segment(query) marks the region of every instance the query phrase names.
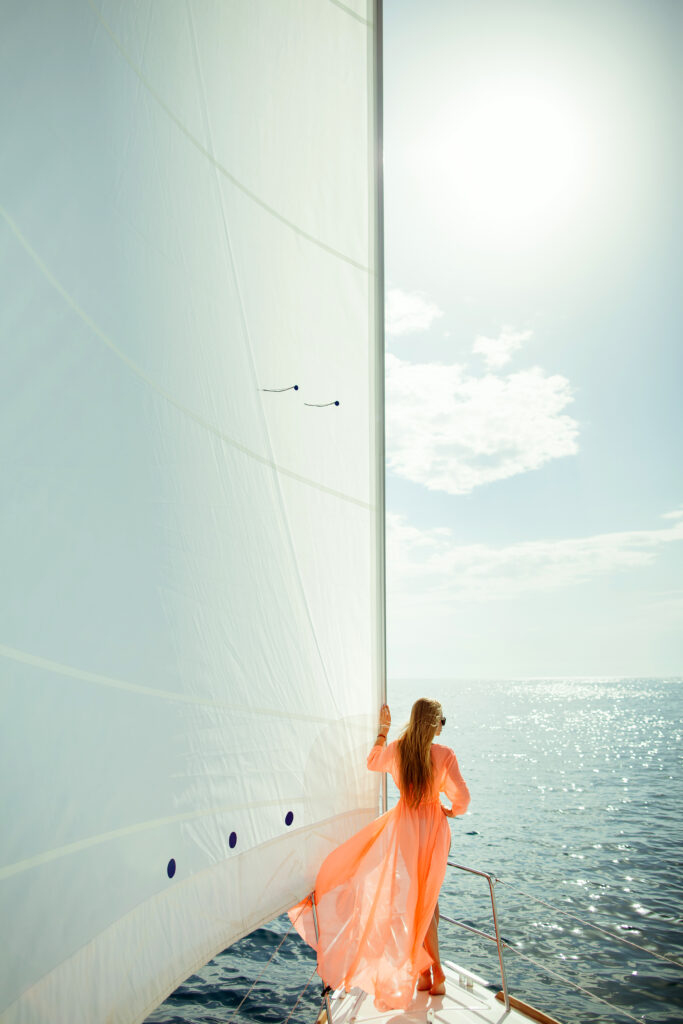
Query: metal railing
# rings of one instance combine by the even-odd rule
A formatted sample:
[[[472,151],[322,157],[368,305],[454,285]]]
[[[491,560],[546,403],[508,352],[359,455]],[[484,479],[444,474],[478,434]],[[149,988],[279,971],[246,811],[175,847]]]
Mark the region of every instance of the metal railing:
[[[458,864],[448,859],[448,866],[485,878],[489,887],[495,935],[490,934],[442,913],[440,917],[454,925],[496,943],[501,971],[502,991],[506,1011],[510,1010],[510,998],[508,993],[503,956],[503,948],[507,948],[512,953],[543,972],[622,1015],[639,1024],[645,1024],[644,1020],[623,1007],[619,1006],[523,953],[500,936],[494,891],[494,884],[499,883],[516,893],[557,913],[573,920],[609,938],[682,970],[683,964],[680,960],[643,946],[618,934],[614,931],[597,925],[514,886],[506,880],[489,873]]]
[[[448,859],[448,866],[486,879],[488,883],[491,902],[493,920],[495,935],[482,931],[440,912],[439,917],[455,925],[496,943],[500,967],[503,997],[506,1012],[510,1010],[510,1002],[507,985],[503,955],[503,943],[500,937],[494,891],[494,884],[497,880],[495,876],[488,873],[458,864]]]

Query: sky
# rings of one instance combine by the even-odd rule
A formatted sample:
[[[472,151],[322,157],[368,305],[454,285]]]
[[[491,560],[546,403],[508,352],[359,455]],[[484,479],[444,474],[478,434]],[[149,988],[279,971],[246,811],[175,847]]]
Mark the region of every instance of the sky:
[[[550,676],[662,676],[683,674],[683,475],[681,471],[682,291],[681,121],[683,4],[674,0],[389,0],[384,5],[384,98],[387,480],[387,642],[389,678],[504,678]]]

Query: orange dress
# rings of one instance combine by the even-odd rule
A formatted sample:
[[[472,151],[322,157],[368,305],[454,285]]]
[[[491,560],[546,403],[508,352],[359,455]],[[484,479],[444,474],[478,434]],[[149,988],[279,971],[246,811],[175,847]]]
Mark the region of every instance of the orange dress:
[[[415,809],[401,797],[396,806],[369,824],[327,856],[316,877],[315,890],[320,940],[316,942],[312,911],[308,899],[291,909],[288,915],[305,941],[318,952],[318,973],[330,987],[359,988],[374,995],[376,1004],[382,1008],[405,1009],[412,1000],[418,973],[427,969],[432,961],[423,945],[445,874],[451,838],[449,823],[442,811],[439,794],[444,792],[458,815],[464,813],[471,799],[452,749],[432,743],[433,778],[430,791]],[[400,791],[397,741],[386,746],[374,745],[367,761],[369,770],[390,772]]]

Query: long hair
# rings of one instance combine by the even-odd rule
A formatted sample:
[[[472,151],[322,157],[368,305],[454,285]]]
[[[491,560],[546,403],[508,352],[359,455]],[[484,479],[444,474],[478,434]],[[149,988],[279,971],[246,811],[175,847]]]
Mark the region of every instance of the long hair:
[[[442,716],[442,707],[438,701],[427,698],[421,698],[414,703],[411,712],[410,721],[397,741],[398,757],[400,769],[402,795],[411,807],[416,807],[427,793],[432,780],[431,743],[434,737]]]

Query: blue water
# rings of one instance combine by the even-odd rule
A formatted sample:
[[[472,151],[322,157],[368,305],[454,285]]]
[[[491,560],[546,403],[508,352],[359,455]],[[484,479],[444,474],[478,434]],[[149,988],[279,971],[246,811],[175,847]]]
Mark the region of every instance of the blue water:
[[[432,695],[441,701],[448,721],[441,740],[454,748],[473,797],[469,814],[453,822],[451,858],[510,882],[495,887],[502,936],[515,948],[556,973],[651,1024],[683,1022],[683,970],[620,943],[526,898],[518,888],[653,951],[683,962],[681,735],[683,731],[683,679],[549,679],[498,681],[403,681],[391,683],[389,695],[395,727],[403,723],[414,698]],[[148,1020],[157,1024],[225,1024],[290,926],[282,917],[228,949],[186,982]],[[291,931],[259,984],[241,1008],[237,1021],[284,1022],[316,966],[312,951]],[[607,1024],[628,1019],[506,951],[505,959],[510,991],[566,1023]],[[490,903],[486,881],[449,869],[439,902],[444,912],[485,931],[491,931]],[[495,945],[442,922],[440,933],[442,957],[464,964],[494,984],[500,980]],[[316,975],[289,1019],[312,1024],[319,1005],[319,981]]]

